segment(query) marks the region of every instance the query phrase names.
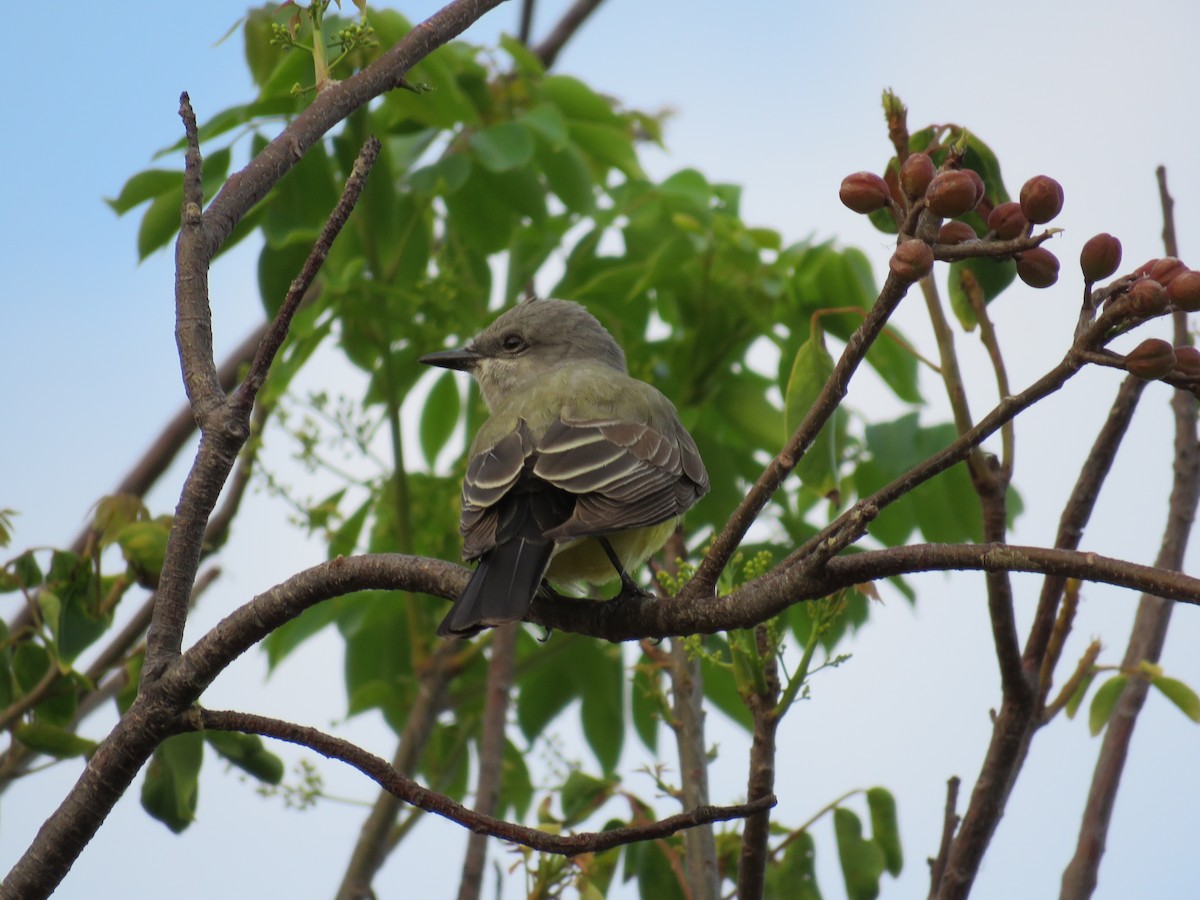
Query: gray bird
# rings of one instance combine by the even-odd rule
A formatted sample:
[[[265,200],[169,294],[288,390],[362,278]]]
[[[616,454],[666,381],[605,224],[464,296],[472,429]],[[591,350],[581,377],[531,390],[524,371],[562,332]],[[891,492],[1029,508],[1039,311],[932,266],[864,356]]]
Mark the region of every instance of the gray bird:
[[[651,386],[628,375],[623,350],[594,316],[576,302],[535,298],[506,311],[464,347],[424,355],[421,363],[468,372],[477,380],[490,414],[472,441],[462,495],[461,531],[464,537],[463,559],[480,561],[471,579],[438,628],[439,636],[470,636],[487,627],[523,619],[543,579],[565,586],[605,582],[618,573],[623,595],[641,592],[628,573],[664,544],[683,513],[709,490],[709,480],[695,443],[669,400]]]

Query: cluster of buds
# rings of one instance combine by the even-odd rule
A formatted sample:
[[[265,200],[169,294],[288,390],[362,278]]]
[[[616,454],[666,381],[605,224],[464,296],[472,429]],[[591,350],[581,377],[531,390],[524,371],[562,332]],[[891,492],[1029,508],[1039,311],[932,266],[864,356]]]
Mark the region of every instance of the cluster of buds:
[[[975,211],[987,223],[986,239],[1009,241],[1030,236],[1033,226],[1051,222],[1062,211],[1064,196],[1060,183],[1044,174],[1029,179],[1021,189],[1019,201],[1004,202],[993,207],[986,199],[986,186],[981,176],[973,169],[959,168],[959,157],[952,153],[940,171],[929,155],[920,151],[909,155],[899,169],[888,172],[894,183],[870,172],[857,172],[843,179],[839,193],[842,203],[855,212],[866,215],[887,209],[903,232],[912,230],[917,236],[903,234],[889,266],[897,277],[914,280],[929,273],[933,256],[915,245],[929,246],[925,238],[939,244],[954,245],[978,239],[975,229],[960,218]],[[1057,282],[1060,262],[1048,249],[1036,247],[1014,253],[1018,276],[1027,284],[1041,289]]]
[[[1124,367],[1130,373],[1145,380],[1166,379],[1190,384],[1193,393],[1200,395],[1200,351],[1191,346],[1174,347],[1164,339],[1150,338],[1141,342],[1124,358]]]

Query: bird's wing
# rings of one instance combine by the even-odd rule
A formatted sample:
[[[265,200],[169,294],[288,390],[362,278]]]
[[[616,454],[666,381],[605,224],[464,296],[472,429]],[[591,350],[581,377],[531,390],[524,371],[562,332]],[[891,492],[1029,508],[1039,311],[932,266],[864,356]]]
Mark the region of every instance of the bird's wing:
[[[469,461],[463,485],[461,522],[460,528],[464,538],[464,558],[475,559],[496,545],[498,518],[498,503],[520,480],[533,449],[533,440],[525,421],[519,420],[515,429],[504,436],[493,445],[474,452]]]
[[[657,427],[649,422],[609,420],[575,421],[563,416],[552,423],[537,443],[533,475],[578,497],[573,515],[546,535],[558,539],[579,537],[656,524],[680,515],[708,490],[708,479],[694,441],[677,420]]]

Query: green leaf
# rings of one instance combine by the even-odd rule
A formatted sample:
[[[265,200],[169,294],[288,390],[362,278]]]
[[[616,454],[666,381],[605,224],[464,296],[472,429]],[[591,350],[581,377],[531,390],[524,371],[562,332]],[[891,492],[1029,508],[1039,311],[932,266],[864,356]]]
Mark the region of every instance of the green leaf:
[[[156,587],[163,566],[169,535],[169,524],[156,520],[134,522],[122,528],[115,538],[127,563],[137,576],[140,582]]]
[[[730,659],[730,651],[724,638],[717,636],[710,636],[705,639],[706,653],[701,656],[701,669],[705,696],[715,707],[749,732],[753,727],[753,719],[745,703],[738,692],[732,671],[716,664],[709,659],[709,654],[714,654],[725,659]]]
[[[203,732],[204,738],[211,747],[224,759],[241,770],[267,784],[277,785],[281,782],[285,771],[283,762],[278,756],[266,750],[263,742],[258,735],[229,731],[210,731]]]
[[[815,867],[815,841],[808,830],[798,833],[794,838],[790,838],[778,862],[769,864],[766,875],[766,896],[796,900],[821,900],[821,894],[817,885]]]
[[[1077,711],[1086,695],[1089,688],[1096,676],[1094,669],[1083,677],[1065,705],[1064,709],[1068,717],[1073,719]]]
[[[868,790],[866,796],[870,814],[872,838],[879,846],[883,852],[887,871],[894,877],[898,877],[903,867],[903,858],[895,799],[889,791],[881,787],[875,787]]]
[[[459,191],[445,195],[444,199],[448,213],[448,238],[458,237],[472,250],[487,255],[501,251],[507,247],[516,221],[516,215],[511,206],[500,197],[481,173],[478,167],[473,167],[470,176]]]
[[[862,827],[858,816],[848,809],[837,807],[833,812],[835,834],[838,848],[838,853],[849,900],[873,900],[879,895],[880,879],[885,867],[885,855],[877,843],[862,838]]]
[[[565,146],[569,140],[569,131],[567,122],[557,107],[549,104],[542,104],[533,108],[519,118],[519,122],[526,125],[540,136],[552,149],[557,150]]]
[[[149,169],[138,173],[128,179],[116,198],[108,198],[104,201],[120,216],[142,203],[172,191],[179,191],[180,198],[183,172],[178,170]]]
[[[645,747],[652,753],[657,752],[657,740],[662,719],[663,700],[662,685],[662,672],[652,663],[650,658],[643,653],[633,670],[631,682],[631,715],[635,731]]]
[[[155,751],[147,768],[141,794],[142,807],[154,818],[162,822],[174,833],[181,833],[194,820],[198,796],[198,777],[203,755],[203,738],[199,732],[176,735],[166,739]]]
[[[624,708],[624,669],[620,644],[590,641],[597,650],[586,665],[581,665],[579,679],[582,698],[581,720],[584,736],[606,774],[614,772],[618,763],[623,744],[625,719]]]
[[[611,103],[578,79],[569,76],[553,75],[541,80],[540,91],[545,98],[559,108],[566,119],[616,126],[623,124],[621,118],[613,111]]]
[[[462,407],[460,394],[454,375],[448,372],[437,377],[421,409],[419,432],[421,449],[427,464],[432,469],[436,464],[437,458],[454,432],[459,420]]]
[[[537,160],[550,188],[569,211],[577,213],[585,213],[591,210],[595,203],[594,182],[582,153],[574,145],[568,144],[560,149],[540,146],[537,152]]]
[[[788,440],[807,414],[833,371],[834,361],[825,346],[823,330],[815,326],[795,355],[786,390],[783,440]],[[837,488],[838,480],[839,457],[836,422],[832,419],[827,421],[808,448],[795,469],[805,487],[822,496],[827,496]]]
[[[9,563],[17,582],[10,590],[22,588],[27,590],[36,587],[42,583],[44,576],[32,550],[27,550]]]
[[[632,137],[628,130],[622,127],[596,123],[572,121],[570,125],[570,131],[573,142],[582,150],[603,166],[616,168],[629,178],[633,179],[645,177],[638,160]]]
[[[502,34],[499,41],[501,48],[505,50],[513,60],[517,71],[521,74],[530,77],[537,77],[544,74],[545,68],[540,60],[523,42],[508,34]]]
[[[1105,727],[1112,715],[1128,680],[1128,676],[1116,675],[1100,686],[1094,695],[1089,710],[1089,730],[1093,736],[1097,736]]]
[[[142,260],[168,243],[179,229],[183,196],[182,180],[174,188],[157,196],[143,215],[139,228],[137,240],[138,260]]]
[[[507,172],[527,165],[533,157],[535,143],[533,133],[530,128],[518,121],[509,121],[493,125],[472,134],[468,140],[469,145],[475,151],[476,157],[483,166],[492,172]]]
[[[618,782],[612,778],[600,779],[574,769],[568,776],[560,791],[560,800],[565,825],[569,826],[585,819],[596,809],[603,805],[613,793],[613,789]]]
[[[36,721],[20,724],[15,731],[16,739],[33,751],[59,759],[64,759],[79,756],[90,757],[99,744],[95,741],[79,736],[63,727],[43,721]]]
[[[1189,686],[1183,682],[1166,676],[1156,676],[1151,679],[1151,684],[1181,710],[1187,717],[1196,722],[1200,722],[1200,696]]]
[[[530,808],[534,795],[534,788],[524,755],[518,747],[510,741],[506,740],[502,763],[501,788],[497,813],[500,817],[507,818],[506,812],[511,811],[513,820],[524,819]]]

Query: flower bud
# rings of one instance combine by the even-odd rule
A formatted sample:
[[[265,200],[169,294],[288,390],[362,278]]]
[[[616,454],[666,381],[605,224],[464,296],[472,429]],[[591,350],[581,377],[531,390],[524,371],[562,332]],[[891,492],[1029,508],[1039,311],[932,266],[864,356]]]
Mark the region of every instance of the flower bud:
[[[867,214],[882,209],[888,205],[890,193],[885,181],[879,176],[869,172],[858,172],[844,178],[838,195],[845,206],[858,213]]]
[[[1134,284],[1128,291],[1128,299],[1129,309],[1132,314],[1144,318],[1149,318],[1165,312],[1169,303],[1166,293],[1159,283],[1151,279],[1142,279]]]
[[[1023,282],[1034,288],[1046,288],[1051,286],[1057,281],[1059,269],[1059,261],[1051,252],[1041,247],[1036,247],[1016,255],[1017,273]]]
[[[1044,224],[1055,218],[1063,208],[1064,196],[1062,186],[1054,179],[1044,175],[1039,175],[1028,180],[1023,186],[1020,192],[1020,206],[1026,218],[1034,224]]]
[[[1175,365],[1173,374],[1183,378],[1200,381],[1200,350],[1192,346],[1180,346],[1174,348],[1175,358]]]
[[[927,153],[913,153],[906,159],[899,172],[899,184],[905,195],[911,200],[916,200],[924,195],[936,173],[936,167]]]
[[[1158,260],[1152,265],[1148,272],[1149,277],[1158,282],[1165,288],[1172,282],[1175,277],[1188,271],[1188,267],[1175,257],[1166,257]]]
[[[907,282],[914,282],[929,274],[932,269],[934,259],[932,251],[924,241],[912,239],[902,242],[898,245],[891,258],[889,265],[891,272],[899,278]]]
[[[938,243],[949,244],[959,244],[969,240],[973,240],[978,237],[975,231],[967,222],[951,220],[941,224],[937,239]]]
[[[1122,257],[1122,249],[1120,241],[1109,233],[1099,233],[1086,242],[1080,254],[1080,264],[1086,282],[1094,282],[1107,278],[1117,271]]]
[[[987,224],[988,228],[995,233],[997,238],[1001,240],[1010,240],[1026,235],[1030,224],[1022,212],[1019,203],[1010,201],[996,206],[988,217]]]
[[[1146,380],[1156,380],[1168,374],[1174,369],[1176,362],[1175,349],[1166,341],[1155,337],[1144,341],[1125,357],[1125,368],[1129,373]]]
[[[944,218],[953,218],[964,214],[974,209],[980,199],[975,182],[967,171],[955,170],[940,173],[933,178],[926,193],[928,208],[935,214]]]
[[[1200,311],[1200,272],[1190,270],[1175,276],[1166,289],[1167,296],[1178,309],[1188,312]]]

